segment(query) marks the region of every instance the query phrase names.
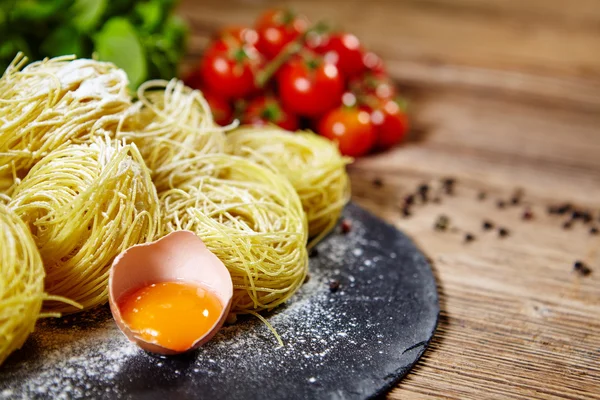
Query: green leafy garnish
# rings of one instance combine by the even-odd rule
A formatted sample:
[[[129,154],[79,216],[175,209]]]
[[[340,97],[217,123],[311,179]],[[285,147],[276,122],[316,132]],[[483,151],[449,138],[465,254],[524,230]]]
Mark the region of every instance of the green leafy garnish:
[[[139,39],[135,29],[127,19],[119,17],[115,17],[110,19],[94,37],[95,48],[99,59],[112,62],[124,69],[127,73],[130,81],[130,85],[135,88],[146,79],[147,75],[146,59]]]
[[[173,15],[176,0],[0,0],[0,72],[4,70],[18,52],[22,51],[32,60],[73,53],[79,57],[88,57],[97,56],[100,60],[111,61],[126,71],[133,89],[146,79],[157,78],[169,79],[176,76],[178,64],[183,56],[187,29],[182,20]]]
[[[98,25],[106,8],[108,0],[75,0],[72,10],[75,14],[73,21],[74,26],[76,26],[80,32],[90,32]]]

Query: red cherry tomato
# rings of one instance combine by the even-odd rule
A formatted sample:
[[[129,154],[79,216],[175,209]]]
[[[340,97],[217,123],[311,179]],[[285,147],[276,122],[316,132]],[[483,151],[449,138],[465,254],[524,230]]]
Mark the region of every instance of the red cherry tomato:
[[[306,32],[309,23],[305,17],[294,13],[290,10],[282,9],[267,10],[258,20],[256,26],[256,30],[258,34],[258,41],[256,45],[259,51],[268,59],[274,58],[289,43],[305,32]]]
[[[403,140],[408,132],[409,126],[408,117],[396,101],[389,100],[382,103],[381,106],[373,110],[371,114],[371,121],[375,127],[377,139],[376,143],[376,147],[380,149],[386,149],[391,147]]]
[[[285,107],[295,114],[308,117],[317,117],[340,104],[341,98],[344,88],[343,80],[336,66],[330,63],[324,62],[323,58],[312,56],[298,57],[293,59],[281,69],[277,76],[280,97]]]
[[[363,62],[367,70],[372,72],[376,74],[385,74],[386,72],[384,64],[382,59],[376,54],[372,52],[366,52],[363,57]]]
[[[233,109],[230,103],[224,99],[212,93],[205,90],[203,94],[211,109],[213,116],[214,121],[218,124],[222,126],[227,125],[233,121]]]
[[[337,141],[342,154],[354,157],[358,157],[368,153],[374,146],[376,139],[375,128],[371,122],[369,112],[355,108],[341,107],[332,110],[323,117],[319,123],[318,128],[319,133],[333,141]]]
[[[360,42],[356,36],[348,33],[341,33],[330,36],[327,42],[321,47],[320,52],[324,52],[326,60],[335,63],[345,77],[350,78],[357,76],[365,70],[365,65],[363,59],[364,51]]]
[[[234,43],[229,44],[222,41],[217,41],[205,53],[201,61],[200,72],[204,85],[212,92],[226,99],[240,98],[245,97],[251,94],[256,90],[255,81],[255,75],[262,62],[260,55],[250,46],[246,46]]]
[[[217,40],[223,40],[226,42],[229,40],[234,40],[238,43],[244,45],[256,46],[256,44],[258,41],[258,33],[252,28],[241,26],[230,26],[222,29],[217,35]]]
[[[260,96],[250,101],[247,106],[242,117],[242,123],[249,124],[256,126],[263,126],[271,123],[290,131],[294,131],[298,129],[299,122],[297,117],[284,109],[276,98],[269,96]]]
[[[374,107],[377,105],[368,104],[366,97],[374,97],[377,103],[381,100],[388,100],[394,98],[397,94],[394,82],[384,73],[376,73],[368,72],[360,76],[355,78],[350,81],[349,86],[352,92],[356,94],[364,104],[365,101],[370,107]]]

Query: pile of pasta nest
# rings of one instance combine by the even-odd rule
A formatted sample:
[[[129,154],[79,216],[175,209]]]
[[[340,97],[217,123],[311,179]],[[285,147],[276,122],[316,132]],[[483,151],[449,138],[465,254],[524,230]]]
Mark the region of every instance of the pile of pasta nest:
[[[290,133],[276,128],[220,127],[214,122],[208,105],[201,93],[190,89],[177,80],[146,82],[139,87],[134,100],[128,90],[128,80],[124,71],[109,63],[67,56],[30,63],[19,54],[0,79],[0,362],[22,345],[40,317],[58,316],[90,309],[107,302],[107,282],[111,263],[117,255],[132,245],[151,242],[175,230],[193,230],[229,270],[234,284],[232,314],[256,313],[274,308],[288,300],[304,281],[308,270],[307,250],[333,228],[349,198],[349,183],[345,168],[350,160],[341,156],[335,145],[311,132]]]

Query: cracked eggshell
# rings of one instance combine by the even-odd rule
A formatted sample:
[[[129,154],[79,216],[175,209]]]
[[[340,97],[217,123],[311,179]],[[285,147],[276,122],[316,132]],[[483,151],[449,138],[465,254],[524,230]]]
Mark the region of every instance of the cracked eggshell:
[[[125,293],[156,283],[177,281],[197,284],[213,292],[219,299],[223,307],[220,317],[213,327],[203,336],[198,338],[187,351],[198,348],[212,338],[224,323],[229,312],[233,291],[231,276],[222,262],[210,251],[196,234],[190,231],[175,231],[151,243],[136,245],[128,249],[116,257],[111,267],[109,279],[109,301],[111,312],[118,326],[128,339],[147,351],[165,355],[173,355],[181,352],[165,348],[155,343],[148,342],[137,336],[136,332],[131,330],[122,319],[119,307],[119,300]]]

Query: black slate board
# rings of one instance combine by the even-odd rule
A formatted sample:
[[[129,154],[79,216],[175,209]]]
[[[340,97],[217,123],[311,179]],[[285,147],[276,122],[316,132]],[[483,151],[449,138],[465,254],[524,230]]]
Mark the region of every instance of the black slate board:
[[[352,222],[352,230],[345,235],[338,229],[317,247],[317,255],[310,260],[311,277],[290,303],[267,318],[283,338],[285,346],[279,347],[268,329],[253,317],[244,318],[235,325],[222,329],[214,339],[195,353],[164,359],[145,353],[127,341],[117,329],[106,306],[78,316],[43,321],[22,349],[11,356],[0,369],[0,398],[108,398],[145,399],[239,398],[300,399],[362,399],[382,394],[400,380],[410,369],[425,350],[436,328],[439,311],[435,280],[426,258],[404,234],[352,203],[345,209],[344,216]],[[339,280],[340,286],[336,293],[330,290],[330,280]]]

